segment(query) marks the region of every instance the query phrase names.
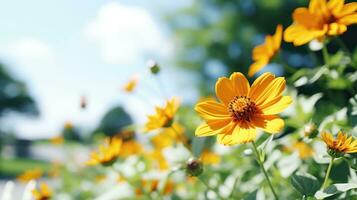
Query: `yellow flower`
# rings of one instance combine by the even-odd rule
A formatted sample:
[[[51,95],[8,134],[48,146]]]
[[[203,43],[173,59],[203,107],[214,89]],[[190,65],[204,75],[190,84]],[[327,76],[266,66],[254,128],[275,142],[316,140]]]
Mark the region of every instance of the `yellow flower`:
[[[141,196],[143,194],[143,190],[145,190],[149,192],[150,193],[157,191],[159,188],[159,180],[155,179],[151,180],[141,180],[141,186],[135,189],[135,193],[137,196]],[[171,194],[174,190],[174,184],[173,182],[168,180],[165,184],[164,188],[163,189],[163,195],[166,195]]]
[[[257,46],[253,49],[253,53],[252,58],[254,62],[251,66],[250,64],[248,75],[250,76],[254,76],[253,75],[260,70],[269,63],[272,58],[276,55],[280,48],[281,44],[283,27],[279,24],[276,28],[276,32],[273,36],[269,35],[266,36],[265,39],[264,43],[258,46]]]
[[[293,13],[293,24],[286,29],[284,33],[284,40],[287,42],[293,42],[294,45],[297,46],[305,44],[314,39],[322,40],[326,36],[334,36],[342,34],[347,30],[347,26],[353,24],[357,23],[357,4],[356,2],[344,4],[344,0],[331,0],[327,2],[324,0],[311,0],[309,4],[309,8],[305,8],[303,7],[295,9]]]
[[[185,143],[187,139],[184,134],[184,128],[181,124],[177,123],[173,123],[172,126],[173,127],[163,129],[161,132],[151,138],[151,141],[155,148],[158,149],[162,149],[169,146],[172,146],[174,143],[179,142]]]
[[[50,139],[50,142],[54,145],[60,145],[64,143],[64,139],[62,135],[57,135],[59,136],[56,136]]]
[[[220,159],[219,155],[218,155],[215,153],[209,150],[204,150],[201,155],[200,160],[201,160],[203,164],[213,165],[218,164],[220,163]]]
[[[260,128],[269,133],[278,133],[284,126],[284,121],[276,115],[281,112],[289,106],[292,102],[291,96],[283,96],[283,92],[285,88],[285,79],[281,77],[276,78],[272,73],[265,73],[255,80],[251,87],[244,74],[236,72],[231,75],[229,79],[225,77],[220,78],[216,83],[215,91],[217,96],[220,101],[218,102],[211,100],[199,102],[194,108],[198,113],[206,122],[202,124],[196,129],[195,135],[199,137],[217,135],[217,139],[220,144],[229,145],[251,142],[255,140],[256,136],[256,128]]]
[[[133,77],[123,86],[123,90],[126,92],[129,92],[127,93],[133,92],[137,85],[139,80],[138,81],[138,77],[135,76]]]
[[[114,162],[116,161],[120,154],[122,146],[122,140],[119,138],[115,137],[113,138],[106,138],[105,143],[99,146],[99,150],[97,152],[95,151],[94,150],[91,154],[91,159],[86,162],[86,165],[94,165],[101,164],[105,166],[110,165]]]
[[[170,100],[167,101],[165,106],[163,107],[156,106],[156,113],[152,115],[148,115],[148,121],[145,125],[144,131],[150,131],[161,128],[171,126],[172,123],[175,115],[179,107],[179,100],[175,97]]]
[[[302,141],[296,141],[291,147],[289,146],[283,146],[282,150],[290,153],[294,151],[298,152],[300,158],[303,159],[307,159],[311,157],[314,153],[314,152],[313,148],[304,142]]]
[[[53,194],[52,190],[51,189],[47,184],[43,183],[42,184],[41,182],[40,187],[37,191],[37,189],[32,190],[32,193],[36,200],[47,200],[51,198]]]
[[[32,170],[28,170],[24,172],[24,173],[17,177],[17,179],[18,181],[26,183],[27,182],[31,180],[38,179],[42,176],[43,173],[42,170],[38,169],[30,169]]]
[[[357,152],[357,140],[354,139],[353,136],[348,137],[347,134],[341,131],[339,131],[337,136],[335,139],[332,134],[325,132],[322,133],[321,136],[322,139],[326,144],[328,148],[330,156],[331,154],[336,155],[342,155],[346,153],[353,153]]]
[[[161,170],[167,170],[169,168],[169,164],[162,153],[161,150],[157,149],[154,150],[146,154],[147,159],[150,161],[154,161],[155,163],[154,162],[155,167],[157,167]]]
[[[127,140],[129,141],[124,141],[122,144],[120,153],[119,155],[123,157],[126,157],[131,155],[135,155],[139,154],[143,152],[143,146],[138,142],[134,140]]]

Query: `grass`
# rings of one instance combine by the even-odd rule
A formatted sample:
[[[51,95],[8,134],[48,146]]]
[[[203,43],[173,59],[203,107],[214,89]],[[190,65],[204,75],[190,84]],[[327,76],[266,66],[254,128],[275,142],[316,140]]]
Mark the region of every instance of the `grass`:
[[[9,158],[0,157],[0,178],[7,177],[15,177],[21,174],[25,171],[31,169],[41,169],[44,173],[48,172],[51,166],[51,164],[45,161],[37,160],[23,158],[7,159]]]

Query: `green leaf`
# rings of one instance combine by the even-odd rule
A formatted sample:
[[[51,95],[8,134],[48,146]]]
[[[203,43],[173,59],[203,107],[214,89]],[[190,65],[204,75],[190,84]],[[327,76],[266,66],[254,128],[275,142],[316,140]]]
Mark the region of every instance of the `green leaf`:
[[[294,188],[298,191],[303,195],[308,196],[313,196],[319,188],[320,184],[317,179],[313,176],[309,174],[305,173],[297,173],[293,175],[291,179],[291,182]]]
[[[334,184],[326,188],[322,191],[322,190],[317,191],[315,195],[316,198],[319,199],[323,199],[327,197],[329,197],[333,195],[345,192],[349,190],[357,188],[357,184],[351,183],[344,183],[340,184]]]

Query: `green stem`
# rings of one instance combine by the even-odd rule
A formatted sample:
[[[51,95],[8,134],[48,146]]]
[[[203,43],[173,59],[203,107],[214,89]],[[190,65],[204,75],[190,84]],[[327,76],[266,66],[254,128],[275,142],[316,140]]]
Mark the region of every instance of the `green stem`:
[[[238,182],[238,177],[236,177],[232,187],[232,190],[230,194],[230,197],[233,198],[236,186]]]
[[[336,37],[335,36],[336,40],[343,50],[344,51],[345,51],[350,57],[351,53],[348,48],[345,44],[341,39],[340,37]]]
[[[333,165],[334,159],[335,158],[331,157],[331,160],[327,169],[327,170],[324,181],[322,187],[322,189],[325,189],[327,186],[328,179]]]
[[[261,168],[261,169],[263,172],[267,181],[272,192],[276,200],[278,200],[278,197],[273,187],[266,170],[265,170],[262,160],[260,159],[260,155],[258,151],[257,147],[254,141],[252,141],[254,151],[256,155],[257,160]]]
[[[206,187],[208,190],[212,190],[213,191],[217,194],[219,200],[220,199],[226,199],[222,197],[219,192],[218,189],[217,189],[210,187],[204,180],[203,181],[201,177],[197,177]]]
[[[325,42],[322,49],[322,52],[323,56],[324,64],[328,66],[329,64],[329,56],[327,48],[327,44]]]

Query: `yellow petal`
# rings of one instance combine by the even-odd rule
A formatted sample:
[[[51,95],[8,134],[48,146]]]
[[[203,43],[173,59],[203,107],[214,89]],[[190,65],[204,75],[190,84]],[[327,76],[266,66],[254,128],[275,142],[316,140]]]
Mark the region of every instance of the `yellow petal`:
[[[283,120],[280,118],[272,118],[274,119],[267,120],[264,128],[262,129],[266,132],[271,133],[273,134],[278,133],[283,129],[284,125],[284,120]]]
[[[353,2],[351,3],[345,4],[343,8],[340,13],[339,13],[335,16],[339,18],[352,14],[357,11],[357,2]]]
[[[269,61],[266,57],[265,59],[262,59],[257,61],[250,65],[248,73],[248,76],[252,77],[252,76],[267,65]]]
[[[206,101],[203,101],[199,103],[195,106],[195,110],[199,113],[201,117],[205,118],[210,117],[217,117],[215,118],[224,117],[229,117],[230,115],[228,112],[227,107],[221,103],[220,103],[210,100]]]
[[[266,102],[268,102],[276,98],[277,97],[281,96],[285,88],[285,80],[283,77],[279,77],[274,79],[265,85],[261,86],[256,90],[258,94],[258,95],[254,97],[255,102],[258,106],[262,105]]]
[[[273,36],[274,49],[275,51],[279,49],[280,49],[281,43],[282,38],[283,28],[281,24],[277,25],[275,33]]]
[[[340,13],[340,12],[342,9],[344,5],[344,0],[329,0],[327,4],[327,6],[331,13],[335,15],[339,13]]]
[[[348,15],[338,20],[338,23],[346,25],[356,24],[357,22],[357,14],[351,14],[353,15]]]
[[[204,123],[197,127],[197,128],[195,132],[195,135],[199,137],[206,136],[210,136],[218,134],[218,130],[214,130],[209,127],[206,123]]]
[[[264,108],[261,108],[264,114],[267,115],[272,115],[277,114],[281,112],[287,108],[292,102],[293,101],[291,97],[289,96],[284,96],[282,97],[267,103],[266,104]]]
[[[226,105],[228,105],[232,99],[236,96],[234,92],[233,84],[232,83],[229,79],[225,77],[220,77],[222,78],[219,78],[216,84],[215,89],[217,97]]]
[[[254,128],[245,128],[237,126],[234,130],[232,136],[233,145],[234,144],[242,144],[254,141],[256,138],[256,129]]]
[[[235,95],[240,96],[245,96],[249,93],[250,87],[249,83],[245,76],[242,73],[238,72],[234,72],[230,77],[231,82],[232,81],[235,94]]]
[[[274,80],[275,78],[275,77],[272,73],[268,72],[266,72],[257,78],[254,82],[251,87],[251,89],[248,96],[255,100],[256,99],[258,98],[262,90],[266,89],[270,82]]]

